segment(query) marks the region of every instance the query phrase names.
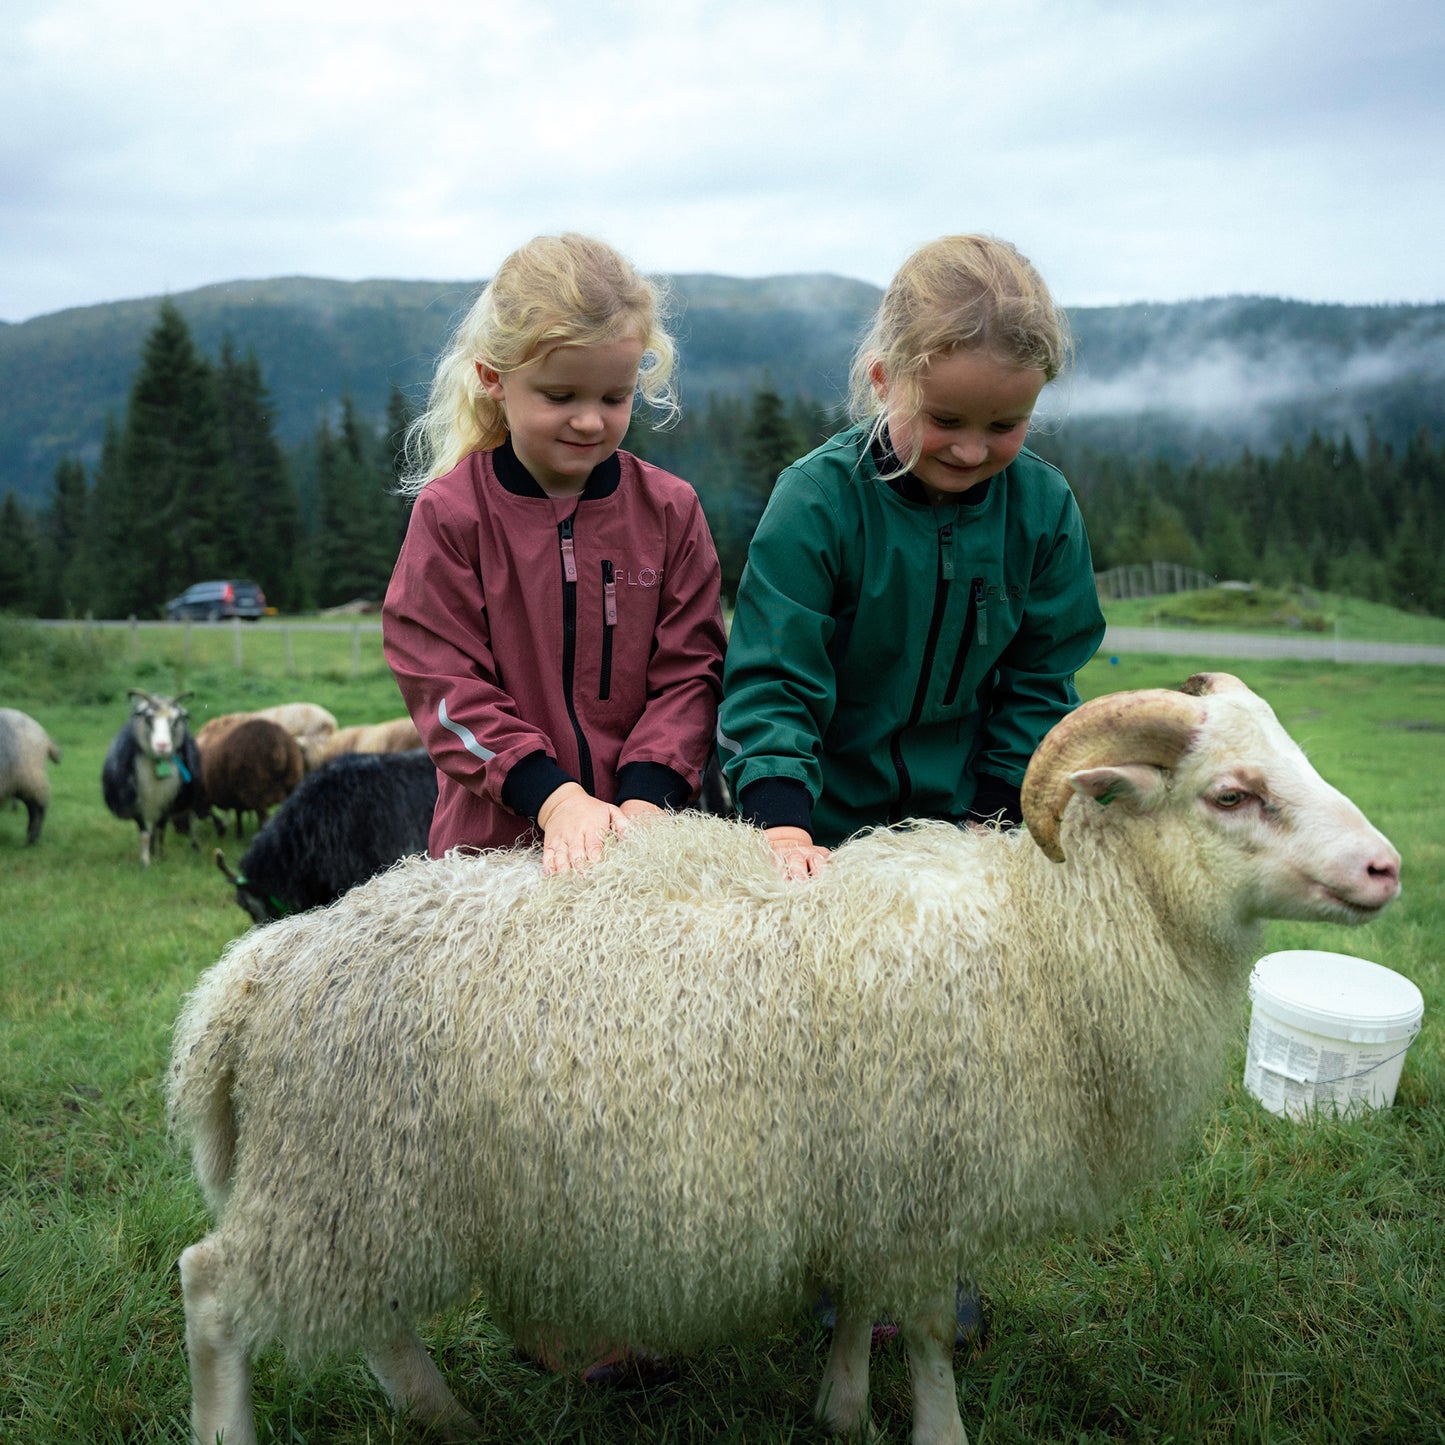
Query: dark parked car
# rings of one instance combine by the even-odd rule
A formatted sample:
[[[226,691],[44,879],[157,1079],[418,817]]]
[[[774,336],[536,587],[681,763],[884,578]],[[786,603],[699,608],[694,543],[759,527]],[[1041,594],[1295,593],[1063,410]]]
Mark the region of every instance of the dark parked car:
[[[218,580],[198,583],[190,587],[178,597],[166,603],[167,617],[171,620],[193,619],[215,621],[233,617],[255,620],[264,615],[267,609],[264,593],[256,583],[248,580]]]

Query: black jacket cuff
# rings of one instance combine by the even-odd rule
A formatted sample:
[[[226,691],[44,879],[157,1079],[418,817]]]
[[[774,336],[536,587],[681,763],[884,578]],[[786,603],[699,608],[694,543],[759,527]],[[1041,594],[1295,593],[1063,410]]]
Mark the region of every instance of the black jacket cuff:
[[[616,800],[618,804],[633,799],[645,801],[661,808],[675,811],[686,807],[694,795],[685,778],[666,765],[652,762],[639,761],[625,764],[619,769]]]
[[[759,780],[743,788],[738,800],[739,812],[743,820],[764,829],[779,826],[791,826],[800,828],[812,835],[812,798],[806,786],[797,780],[783,777],[773,777]]]
[[[538,812],[552,792],[564,784],[575,780],[560,767],[553,758],[540,750],[526,756],[512,768],[502,786],[501,799],[504,805],[516,814],[536,820]]]

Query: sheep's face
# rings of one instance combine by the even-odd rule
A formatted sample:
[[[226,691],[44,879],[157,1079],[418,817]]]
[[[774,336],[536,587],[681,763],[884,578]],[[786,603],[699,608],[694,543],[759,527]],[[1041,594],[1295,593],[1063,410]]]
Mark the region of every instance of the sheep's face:
[[[137,745],[148,757],[161,760],[170,759],[179,748],[185,736],[188,715],[179,700],[133,690],[130,725]]]
[[[1166,828],[1171,817],[1186,836],[1179,840],[1216,898],[1232,899],[1239,922],[1275,918],[1359,924],[1375,916],[1399,893],[1399,854],[1347,797],[1323,780],[1262,700],[1243,689],[1202,698],[1203,718],[1174,768],[1135,764],[1119,764],[1076,771],[1068,779],[1076,794],[1126,814],[1149,815]]]

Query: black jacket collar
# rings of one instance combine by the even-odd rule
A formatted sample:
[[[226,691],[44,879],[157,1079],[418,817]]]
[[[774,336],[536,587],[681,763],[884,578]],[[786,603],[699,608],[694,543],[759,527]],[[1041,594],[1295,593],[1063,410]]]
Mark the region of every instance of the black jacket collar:
[[[493,451],[493,464],[499,483],[510,493],[523,497],[546,498],[546,494],[517,456],[509,437]],[[593,500],[611,495],[621,483],[621,466],[618,454],[614,452],[593,469],[578,500]]]

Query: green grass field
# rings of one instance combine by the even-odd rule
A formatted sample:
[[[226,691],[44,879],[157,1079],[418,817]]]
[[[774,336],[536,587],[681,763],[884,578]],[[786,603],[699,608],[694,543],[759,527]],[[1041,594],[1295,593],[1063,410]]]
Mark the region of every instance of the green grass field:
[[[1268,947],[1321,947],[1368,956],[1413,978],[1426,996],[1425,1030],[1410,1049],[1394,1108],[1356,1120],[1289,1123],[1262,1110],[1241,1087],[1246,1004],[1226,1084],[1176,1171],[1131,1203],[1106,1234],[1057,1240],[1001,1263],[982,1283],[994,1330],[987,1350],[960,1370],[961,1404],[972,1442],[1329,1442],[1344,1445],[1445,1441],[1445,1060],[1440,1022],[1445,1005],[1445,669],[1124,657],[1092,664],[1080,679],[1086,694],[1177,683],[1198,668],[1233,670],[1269,699],[1325,775],[1353,796],[1404,854],[1404,898],[1366,931],[1275,924]],[[0,702],[39,717],[64,749],[42,843],[24,848],[24,809],[0,809],[0,1442],[183,1442],[188,1395],[175,1257],[208,1226],[188,1165],[164,1139],[160,1085],[181,994],[247,923],[208,854],[175,845],[147,872],[138,867],[136,830],[106,813],[98,789],[102,754],[125,715],[125,688],[193,689],[193,717],[302,698],[328,705],[344,725],[396,716],[401,706],[374,633],[296,634],[288,660],[278,629],[247,629],[238,672],[231,629],[193,629],[190,657],[180,656],[178,629],[106,634],[26,629],[0,621]],[[816,1439],[809,1412],[827,1340],[806,1316],[776,1335],[685,1363],[677,1382],[639,1394],[596,1388],[539,1372],[517,1358],[478,1299],[428,1324],[424,1333],[457,1391],[497,1442],[790,1442]],[[261,1439],[296,1445],[420,1440],[389,1408],[357,1358],[301,1374],[274,1350],[259,1360],[255,1383]],[[873,1414],[883,1441],[906,1440],[910,1414],[906,1362],[895,1346],[876,1352]]]

